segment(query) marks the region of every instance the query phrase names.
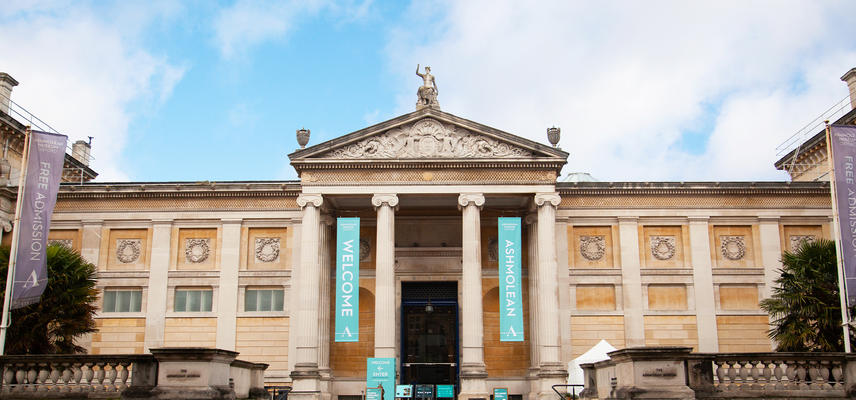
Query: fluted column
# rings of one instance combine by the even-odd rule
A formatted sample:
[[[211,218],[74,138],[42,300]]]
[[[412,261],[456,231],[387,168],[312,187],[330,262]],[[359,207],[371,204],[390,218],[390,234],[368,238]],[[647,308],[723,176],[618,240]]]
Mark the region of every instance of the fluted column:
[[[328,215],[321,215],[319,227],[320,231],[319,247],[318,249],[320,262],[319,275],[319,303],[318,336],[319,347],[318,356],[318,367],[321,378],[321,400],[330,399],[329,383],[331,378],[331,373],[329,361],[329,353],[331,322],[331,297],[330,293],[331,287],[332,258],[330,252],[330,243],[332,235],[332,227],[335,223],[335,219]]]
[[[319,236],[320,208],[323,202],[322,196],[315,194],[301,194],[297,199],[297,203],[304,210],[301,224],[300,263],[293,272],[295,283],[292,287],[293,320],[291,324],[292,340],[296,340],[295,365],[291,375],[293,388],[289,395],[297,400],[317,400],[320,395],[320,377],[318,369],[318,357],[319,353],[318,336],[319,301],[318,290],[320,277]]]
[[[561,365],[560,358],[558,299],[556,241],[555,230],[556,208],[560,203],[561,199],[558,193],[537,193],[534,200],[537,207],[538,263],[538,311],[539,315],[538,320],[539,371],[540,389],[538,395],[539,399],[552,399],[555,394],[552,390],[552,385],[563,383],[567,376],[567,370]]]
[[[487,376],[484,363],[483,332],[482,288],[480,209],[485,203],[484,195],[475,193],[460,194],[458,201],[459,207],[462,211],[462,305],[462,332],[461,377],[461,392],[458,399],[464,400],[471,398],[486,398],[488,394],[485,380]]]
[[[396,335],[395,322],[395,285],[394,281],[395,243],[395,209],[398,204],[398,197],[394,194],[375,194],[372,198],[372,203],[377,213],[376,240],[375,311],[375,357],[395,357],[395,339]]]
[[[539,294],[538,281],[538,244],[537,213],[529,213],[524,219],[527,235],[527,245],[526,249],[528,269],[528,290],[529,312],[529,331],[525,333],[526,337],[529,341],[530,357],[530,363],[528,372],[528,376],[532,378],[529,383],[530,387],[528,399],[532,400],[536,399],[539,392],[539,386],[540,382],[537,378],[540,365],[538,333],[539,324],[538,319],[541,318],[541,314],[538,310],[538,298]]]

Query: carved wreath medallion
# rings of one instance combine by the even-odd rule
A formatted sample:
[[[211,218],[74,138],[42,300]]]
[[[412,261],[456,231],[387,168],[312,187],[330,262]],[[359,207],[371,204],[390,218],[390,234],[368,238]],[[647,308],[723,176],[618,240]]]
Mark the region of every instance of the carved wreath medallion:
[[[280,238],[272,238],[267,237],[263,238],[255,238],[255,257],[258,262],[267,263],[275,262],[279,260],[280,250]]]
[[[210,239],[207,238],[203,239],[185,239],[185,250],[186,262],[191,263],[202,263],[206,261],[210,254]]]
[[[807,242],[813,242],[817,239],[815,235],[793,235],[789,236],[790,242],[791,251],[796,253],[803,244]]]
[[[424,118],[414,123],[396,128],[335,150],[322,156],[322,158],[343,159],[403,159],[426,158],[529,158],[534,156],[533,152],[482,135],[476,134],[451,124],[444,124],[432,118]]]
[[[650,242],[651,252],[652,256],[659,260],[668,260],[675,256],[676,250],[676,240],[674,236],[650,236]]]
[[[59,245],[64,246],[68,248],[72,248],[73,244],[73,240],[71,239],[52,239],[48,241],[49,246],[50,245]]]
[[[359,243],[360,247],[359,250],[359,254],[360,262],[365,262],[370,260],[371,251],[371,247],[368,241],[364,239],[360,239]]]
[[[724,235],[720,237],[720,250],[723,257],[729,260],[733,260],[734,261],[742,259],[745,255],[746,249],[745,240],[744,236],[730,236]]]
[[[141,239],[118,239],[116,246],[116,256],[118,261],[122,263],[133,263],[139,260],[141,252]]]
[[[594,236],[588,235],[582,235],[580,238],[580,247],[579,247],[581,255],[586,259],[590,261],[598,261],[602,259],[605,253],[606,246],[605,245],[605,235],[598,235]]]

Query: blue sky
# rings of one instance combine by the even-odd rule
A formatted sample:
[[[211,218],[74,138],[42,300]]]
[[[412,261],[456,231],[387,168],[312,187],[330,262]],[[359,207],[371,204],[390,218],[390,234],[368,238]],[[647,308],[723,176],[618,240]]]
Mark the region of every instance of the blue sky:
[[[544,143],[548,126],[562,127],[562,148],[572,154],[563,172],[585,171],[602,180],[785,180],[771,165],[777,158],[775,147],[820,113],[847,96],[847,88],[838,78],[856,64],[856,4],[847,1],[587,2],[563,1],[315,1],[277,2],[253,1],[13,1],[0,12],[0,69],[20,81],[11,98],[75,140],[93,136],[93,167],[101,174],[100,181],[171,181],[296,179],[286,156],[297,148],[294,131],[302,126],[312,130],[310,146],[413,110],[420,79],[413,73],[417,63],[431,66],[439,87],[442,110]]]

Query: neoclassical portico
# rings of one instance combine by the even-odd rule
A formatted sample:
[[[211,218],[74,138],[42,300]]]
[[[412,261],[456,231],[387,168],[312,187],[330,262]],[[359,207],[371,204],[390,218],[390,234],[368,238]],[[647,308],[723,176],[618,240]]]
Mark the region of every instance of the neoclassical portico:
[[[551,396],[550,386],[566,375],[560,359],[560,327],[557,322],[558,302],[555,218],[560,199],[554,185],[567,153],[428,107],[412,113],[294,153],[289,158],[301,177],[302,195],[297,199],[304,212],[299,246],[301,264],[295,267],[292,297],[296,306],[291,333],[295,346],[292,395],[314,398],[328,391],[336,395],[358,392],[361,374],[343,370],[360,367],[343,359],[341,352],[361,352],[366,357],[395,357],[400,368],[428,367],[402,343],[403,325],[434,316],[404,315],[405,304],[412,304],[414,294],[408,294],[402,282],[423,282],[430,293],[431,282],[455,282],[458,294],[449,299],[434,298],[434,304],[456,308],[458,332],[444,335],[456,338],[452,353],[439,358],[453,369],[459,398],[487,398],[497,382],[537,397]],[[324,350],[329,336],[311,335],[319,324],[329,331],[332,318],[318,308],[330,309],[329,292],[319,291],[317,279],[336,279],[328,273],[331,260],[317,250],[331,252],[332,231],[326,236],[317,227],[323,217],[360,216],[369,253],[361,274],[361,302],[372,303],[371,321],[360,320],[361,331],[372,332],[371,338],[360,338],[371,350],[365,353],[359,345],[332,345],[328,354]],[[527,315],[534,316],[527,324],[525,352],[518,351],[520,345],[491,339],[490,352],[486,352],[486,337],[496,337],[495,325],[498,315],[487,298],[495,299],[496,282],[485,288],[484,283],[497,279],[496,259],[488,259],[498,216],[525,216],[534,212],[533,229],[526,232],[525,258],[524,269],[528,283]],[[323,365],[329,365],[330,387],[324,385]],[[518,362],[497,355],[511,351]],[[507,376],[510,367],[520,369],[514,376]],[[422,296],[430,304],[431,293]]]

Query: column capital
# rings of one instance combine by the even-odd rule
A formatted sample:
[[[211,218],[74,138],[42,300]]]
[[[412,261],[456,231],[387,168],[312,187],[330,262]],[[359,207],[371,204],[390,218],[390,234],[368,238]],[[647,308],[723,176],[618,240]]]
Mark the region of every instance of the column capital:
[[[532,225],[537,223],[538,220],[537,213],[532,212],[534,213],[528,213],[524,218],[524,223],[528,225]]]
[[[323,203],[323,196],[319,194],[300,194],[297,198],[296,202],[301,209],[305,207],[310,204],[316,208],[320,207]]]
[[[534,199],[536,206],[540,207],[548,203],[555,207],[559,205],[561,201],[561,198],[559,194],[555,192],[550,193],[536,193]]]
[[[458,203],[459,209],[466,207],[471,203],[480,208],[484,205],[485,201],[484,195],[480,193],[461,193],[458,198]]]
[[[322,214],[320,217],[320,222],[325,225],[330,226],[334,225],[335,223],[335,219],[331,216],[327,214]]]
[[[387,204],[390,207],[397,207],[399,203],[399,197],[395,194],[374,194],[371,199],[372,205],[376,208],[380,208],[383,204]]]

